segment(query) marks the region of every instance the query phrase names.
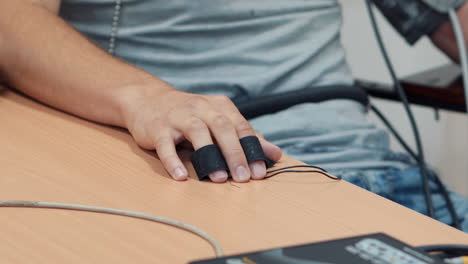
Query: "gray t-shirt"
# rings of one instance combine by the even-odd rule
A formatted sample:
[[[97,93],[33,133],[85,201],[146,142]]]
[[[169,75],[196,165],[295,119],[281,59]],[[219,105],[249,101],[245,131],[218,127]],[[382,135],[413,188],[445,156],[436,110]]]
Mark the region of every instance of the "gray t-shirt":
[[[224,93],[233,96],[246,93],[253,97],[274,92],[294,90],[324,84],[350,83],[352,79],[339,38],[341,19],[340,5],[335,0],[162,0],[123,0],[116,41],[115,55],[154,74],[179,89],[191,92],[216,93]],[[111,0],[64,0],[61,12],[62,17],[105,49],[109,45],[115,2]]]
[[[115,55],[156,75],[181,90],[206,94],[221,93],[232,97],[252,97],[328,84],[351,84],[352,78],[339,37],[342,20],[340,6],[336,0],[123,0],[115,45]],[[347,100],[333,100],[317,104],[302,104],[275,114],[260,117],[250,121],[256,130],[281,147],[285,153],[295,158],[311,164],[322,166],[336,173],[358,170],[383,170],[406,167],[407,159],[403,156],[389,151],[388,134],[367,121],[363,105]],[[112,0],[64,0],[60,15],[103,48],[108,48],[116,2]]]

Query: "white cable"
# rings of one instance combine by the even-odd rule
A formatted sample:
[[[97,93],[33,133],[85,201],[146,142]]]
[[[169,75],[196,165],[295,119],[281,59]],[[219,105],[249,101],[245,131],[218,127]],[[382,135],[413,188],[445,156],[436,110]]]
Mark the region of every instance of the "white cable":
[[[467,106],[467,113],[468,111],[468,60],[466,44],[464,36],[461,25],[455,10],[450,8],[449,12],[449,16],[455,33],[457,45],[458,47],[460,60],[462,67],[463,82],[464,84],[465,103]]]
[[[143,213],[110,208],[91,206],[72,204],[51,202],[29,201],[0,201],[0,207],[18,207],[41,208],[45,208],[60,209],[84,211],[101,213],[118,215],[137,218],[169,225],[181,229],[191,232],[195,234],[209,242],[215,251],[217,257],[223,256],[223,252],[219,243],[207,233],[195,227],[176,220],[147,214]]]
[[[435,10],[441,13],[448,13],[450,9],[452,9],[461,6],[463,3],[464,5],[465,0],[422,0],[422,1]]]

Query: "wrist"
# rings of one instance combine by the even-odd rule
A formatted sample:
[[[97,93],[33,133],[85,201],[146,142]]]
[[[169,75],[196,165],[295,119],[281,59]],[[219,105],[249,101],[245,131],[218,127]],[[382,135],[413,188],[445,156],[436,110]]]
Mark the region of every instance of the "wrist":
[[[141,106],[143,104],[150,98],[156,98],[161,96],[168,92],[176,91],[176,89],[163,81],[156,78],[151,78],[148,80],[144,80],[133,84],[125,85],[117,89],[114,98],[115,103],[119,118],[119,122],[118,126],[123,127],[128,129],[131,124],[133,123],[135,114]]]

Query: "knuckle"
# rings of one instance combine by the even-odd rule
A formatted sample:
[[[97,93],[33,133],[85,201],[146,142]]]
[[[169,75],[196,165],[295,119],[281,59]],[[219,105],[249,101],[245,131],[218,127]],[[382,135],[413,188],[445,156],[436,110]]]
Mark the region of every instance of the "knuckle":
[[[173,143],[171,138],[166,136],[161,136],[163,137],[159,137],[154,140],[154,145],[157,151],[168,145]]]
[[[188,131],[199,131],[206,130],[207,128],[206,124],[201,120],[197,118],[192,118],[188,123]]]
[[[248,121],[244,120],[242,120],[236,124],[236,130],[240,135],[251,134],[253,133],[253,129],[251,125]]]
[[[207,105],[209,104],[207,99],[204,98],[200,96],[191,96],[187,101],[187,107],[188,105],[189,109],[196,110],[202,108]]]
[[[216,128],[226,129],[230,128],[232,126],[231,123],[228,118],[222,115],[218,115],[214,117],[212,122],[213,126],[218,127]]]

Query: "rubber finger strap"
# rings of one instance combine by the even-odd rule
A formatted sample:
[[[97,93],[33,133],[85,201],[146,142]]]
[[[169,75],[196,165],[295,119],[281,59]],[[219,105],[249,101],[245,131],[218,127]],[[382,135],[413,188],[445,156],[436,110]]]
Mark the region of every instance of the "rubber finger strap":
[[[240,138],[240,142],[246,156],[247,160],[249,164],[255,161],[259,161],[261,160],[265,161],[267,169],[273,166],[275,162],[266,157],[260,143],[259,139],[255,136],[249,136],[241,139]]]
[[[228,171],[228,167],[226,162],[218,146],[214,144],[212,144],[203,147],[194,152],[191,157],[191,161],[196,172],[198,176],[199,180],[203,180],[208,177],[210,173],[220,170],[224,170]]]
[[[191,159],[193,165],[199,179],[199,180],[203,180],[207,179],[209,174],[216,171],[221,170],[229,171],[227,164],[225,160],[219,147],[215,144],[211,144],[203,147],[199,149],[192,154]],[[261,146],[260,142],[256,136],[248,136],[239,140],[246,156],[248,163],[261,160],[265,161],[267,169],[273,166],[275,162],[266,157]]]

